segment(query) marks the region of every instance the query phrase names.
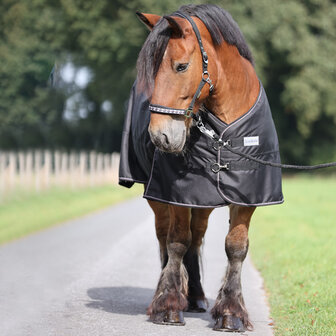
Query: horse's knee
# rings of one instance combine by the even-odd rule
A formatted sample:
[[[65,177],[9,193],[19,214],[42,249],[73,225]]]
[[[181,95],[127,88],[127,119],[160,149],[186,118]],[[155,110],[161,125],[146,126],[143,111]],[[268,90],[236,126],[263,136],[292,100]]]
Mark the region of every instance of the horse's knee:
[[[190,240],[185,240],[181,243],[182,242],[169,242],[167,245],[167,249],[169,258],[173,261],[176,257],[179,262],[183,259],[183,258],[187,251],[190,243]]]
[[[226,237],[225,246],[225,250],[229,261],[243,261],[245,258],[247,254],[248,250],[249,242],[248,238],[240,240],[232,239],[229,235]]]
[[[242,258],[244,259],[247,252],[249,240],[248,239],[248,230],[246,226],[242,224],[236,226],[231,229],[226,238],[225,242],[225,246],[226,252],[229,258],[238,258],[238,259]]]

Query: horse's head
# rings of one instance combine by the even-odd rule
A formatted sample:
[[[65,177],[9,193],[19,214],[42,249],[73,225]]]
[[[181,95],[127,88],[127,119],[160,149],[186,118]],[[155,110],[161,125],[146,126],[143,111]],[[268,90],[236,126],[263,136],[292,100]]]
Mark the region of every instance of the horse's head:
[[[138,13],[139,18],[149,27],[151,31],[139,55],[137,67],[139,84],[142,89],[146,89],[151,97],[151,104],[176,109],[187,109],[195,93],[202,78],[202,57],[198,41],[191,25],[186,19],[175,16],[163,17],[151,14]],[[192,120],[182,115],[170,115],[153,111],[151,115],[149,131],[152,142],[160,149],[167,152],[178,153],[183,150],[188,135]],[[201,20],[195,19],[202,36],[202,41],[212,40]],[[196,111],[200,104],[209,94],[209,88],[203,89],[195,104]]]

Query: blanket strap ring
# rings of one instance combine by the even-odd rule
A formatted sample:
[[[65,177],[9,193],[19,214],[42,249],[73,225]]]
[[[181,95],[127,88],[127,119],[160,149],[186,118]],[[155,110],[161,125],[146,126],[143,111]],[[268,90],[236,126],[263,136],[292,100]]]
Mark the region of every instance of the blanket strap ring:
[[[231,164],[227,163],[223,165],[218,164],[220,163],[212,163],[211,166],[211,170],[215,173],[219,173],[219,171],[223,169],[225,170],[229,170],[230,169],[230,165]]]

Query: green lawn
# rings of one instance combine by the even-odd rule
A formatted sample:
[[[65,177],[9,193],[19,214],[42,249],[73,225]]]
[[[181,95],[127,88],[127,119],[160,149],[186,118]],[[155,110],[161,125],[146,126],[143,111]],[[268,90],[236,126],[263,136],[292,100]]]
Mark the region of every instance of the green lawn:
[[[95,187],[77,190],[61,189],[56,189],[47,191],[40,194],[28,194],[18,195],[0,204],[0,244],[23,236],[33,232],[62,222],[108,206],[116,203],[136,195],[140,195],[143,188],[139,184],[130,189],[128,189],[118,186],[111,186]]]
[[[276,335],[287,335],[310,336],[321,335],[325,336],[336,335],[336,178],[299,177],[285,179],[283,185],[285,200],[283,205],[258,208],[253,218],[250,233],[250,242],[252,257],[254,262],[264,278],[271,308],[271,315],[275,322]]]

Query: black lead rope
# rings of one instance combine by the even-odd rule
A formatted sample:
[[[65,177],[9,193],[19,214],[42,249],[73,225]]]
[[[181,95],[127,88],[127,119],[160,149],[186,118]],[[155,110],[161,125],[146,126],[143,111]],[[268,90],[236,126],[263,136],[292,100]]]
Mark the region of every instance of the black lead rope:
[[[294,165],[284,164],[267,161],[256,158],[248,154],[242,153],[241,152],[236,150],[229,146],[229,144],[224,144],[223,146],[231,152],[240,156],[248,159],[261,164],[279,168],[287,169],[306,170],[312,170],[331,167],[335,167],[336,166],[336,162],[333,162],[320,164],[308,166]]]
[[[246,154],[232,148],[229,140],[224,142],[215,132],[214,130],[210,130],[205,127],[200,116],[198,116],[198,120],[196,121],[196,125],[200,132],[213,139],[216,144],[216,148],[214,149],[219,149],[223,147],[233,153],[245,158],[263,165],[266,165],[278,168],[288,169],[305,170],[314,170],[323,168],[334,167],[336,166],[336,162],[332,162],[308,166],[296,165],[292,165],[273,162],[260,159],[254,157],[248,154]],[[213,172],[218,173],[221,169],[230,170],[230,163],[228,163],[221,165],[218,163],[213,163],[211,168]]]

